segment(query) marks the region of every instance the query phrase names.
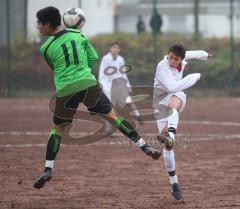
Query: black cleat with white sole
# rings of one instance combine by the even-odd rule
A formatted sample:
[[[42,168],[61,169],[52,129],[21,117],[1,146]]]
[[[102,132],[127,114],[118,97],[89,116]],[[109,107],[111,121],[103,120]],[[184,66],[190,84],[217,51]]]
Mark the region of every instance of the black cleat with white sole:
[[[171,193],[173,197],[177,200],[178,200],[182,199],[182,194],[181,190],[180,185],[179,183],[175,183],[171,185]]]
[[[43,188],[43,187],[47,181],[50,181],[52,177],[52,170],[48,170],[46,171],[37,179],[36,180],[33,185],[34,188],[39,189]]]
[[[161,152],[160,151],[153,148],[147,144],[146,144],[141,147],[141,148],[146,154],[150,156],[155,160],[159,159],[161,155]]]

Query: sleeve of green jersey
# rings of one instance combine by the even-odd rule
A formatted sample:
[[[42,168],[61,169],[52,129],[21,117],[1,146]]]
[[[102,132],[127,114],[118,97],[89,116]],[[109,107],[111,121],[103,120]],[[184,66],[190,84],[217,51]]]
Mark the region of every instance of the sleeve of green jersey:
[[[87,54],[88,65],[91,69],[92,65],[93,67],[94,65],[98,59],[98,57],[97,53],[93,47],[88,41],[86,38],[86,43],[85,47]]]

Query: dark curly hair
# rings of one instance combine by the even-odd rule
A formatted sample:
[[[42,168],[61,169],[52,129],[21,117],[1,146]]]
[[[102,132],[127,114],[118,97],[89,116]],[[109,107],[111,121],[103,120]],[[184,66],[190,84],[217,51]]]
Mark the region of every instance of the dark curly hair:
[[[36,14],[37,17],[39,22],[41,22],[43,24],[49,23],[53,29],[54,29],[61,25],[61,15],[58,9],[52,6],[48,6],[50,7],[46,7],[38,11]]]
[[[171,46],[168,51],[168,53],[172,52],[173,53],[177,56],[182,58],[183,60],[185,57],[186,50],[183,45],[179,44],[174,44],[176,45]]]

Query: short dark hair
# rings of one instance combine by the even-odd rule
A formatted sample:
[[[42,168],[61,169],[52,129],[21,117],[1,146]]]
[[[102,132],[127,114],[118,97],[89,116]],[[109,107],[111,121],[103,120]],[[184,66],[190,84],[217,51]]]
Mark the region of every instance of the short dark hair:
[[[49,23],[52,27],[54,29],[61,25],[61,15],[58,9],[52,6],[48,6],[50,7],[46,7],[38,11],[36,15],[38,19],[38,21],[42,23],[43,24]]]
[[[185,57],[186,50],[183,45],[179,44],[174,44],[176,45],[171,46],[169,49],[168,53],[172,52],[173,53],[177,56],[182,58],[183,60]]]
[[[115,41],[112,41],[114,42],[111,42],[109,46],[112,47],[115,45],[117,45],[119,48],[120,46],[119,42]]]

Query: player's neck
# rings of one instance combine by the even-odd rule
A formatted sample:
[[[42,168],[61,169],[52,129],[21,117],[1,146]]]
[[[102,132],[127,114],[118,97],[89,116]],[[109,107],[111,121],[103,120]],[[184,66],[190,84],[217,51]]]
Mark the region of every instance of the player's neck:
[[[111,54],[111,55],[114,61],[115,60],[116,60],[118,56],[119,55],[115,55]]]
[[[53,31],[49,34],[52,35],[58,33],[63,29],[59,26],[60,27],[55,28],[57,29],[51,30]]]

